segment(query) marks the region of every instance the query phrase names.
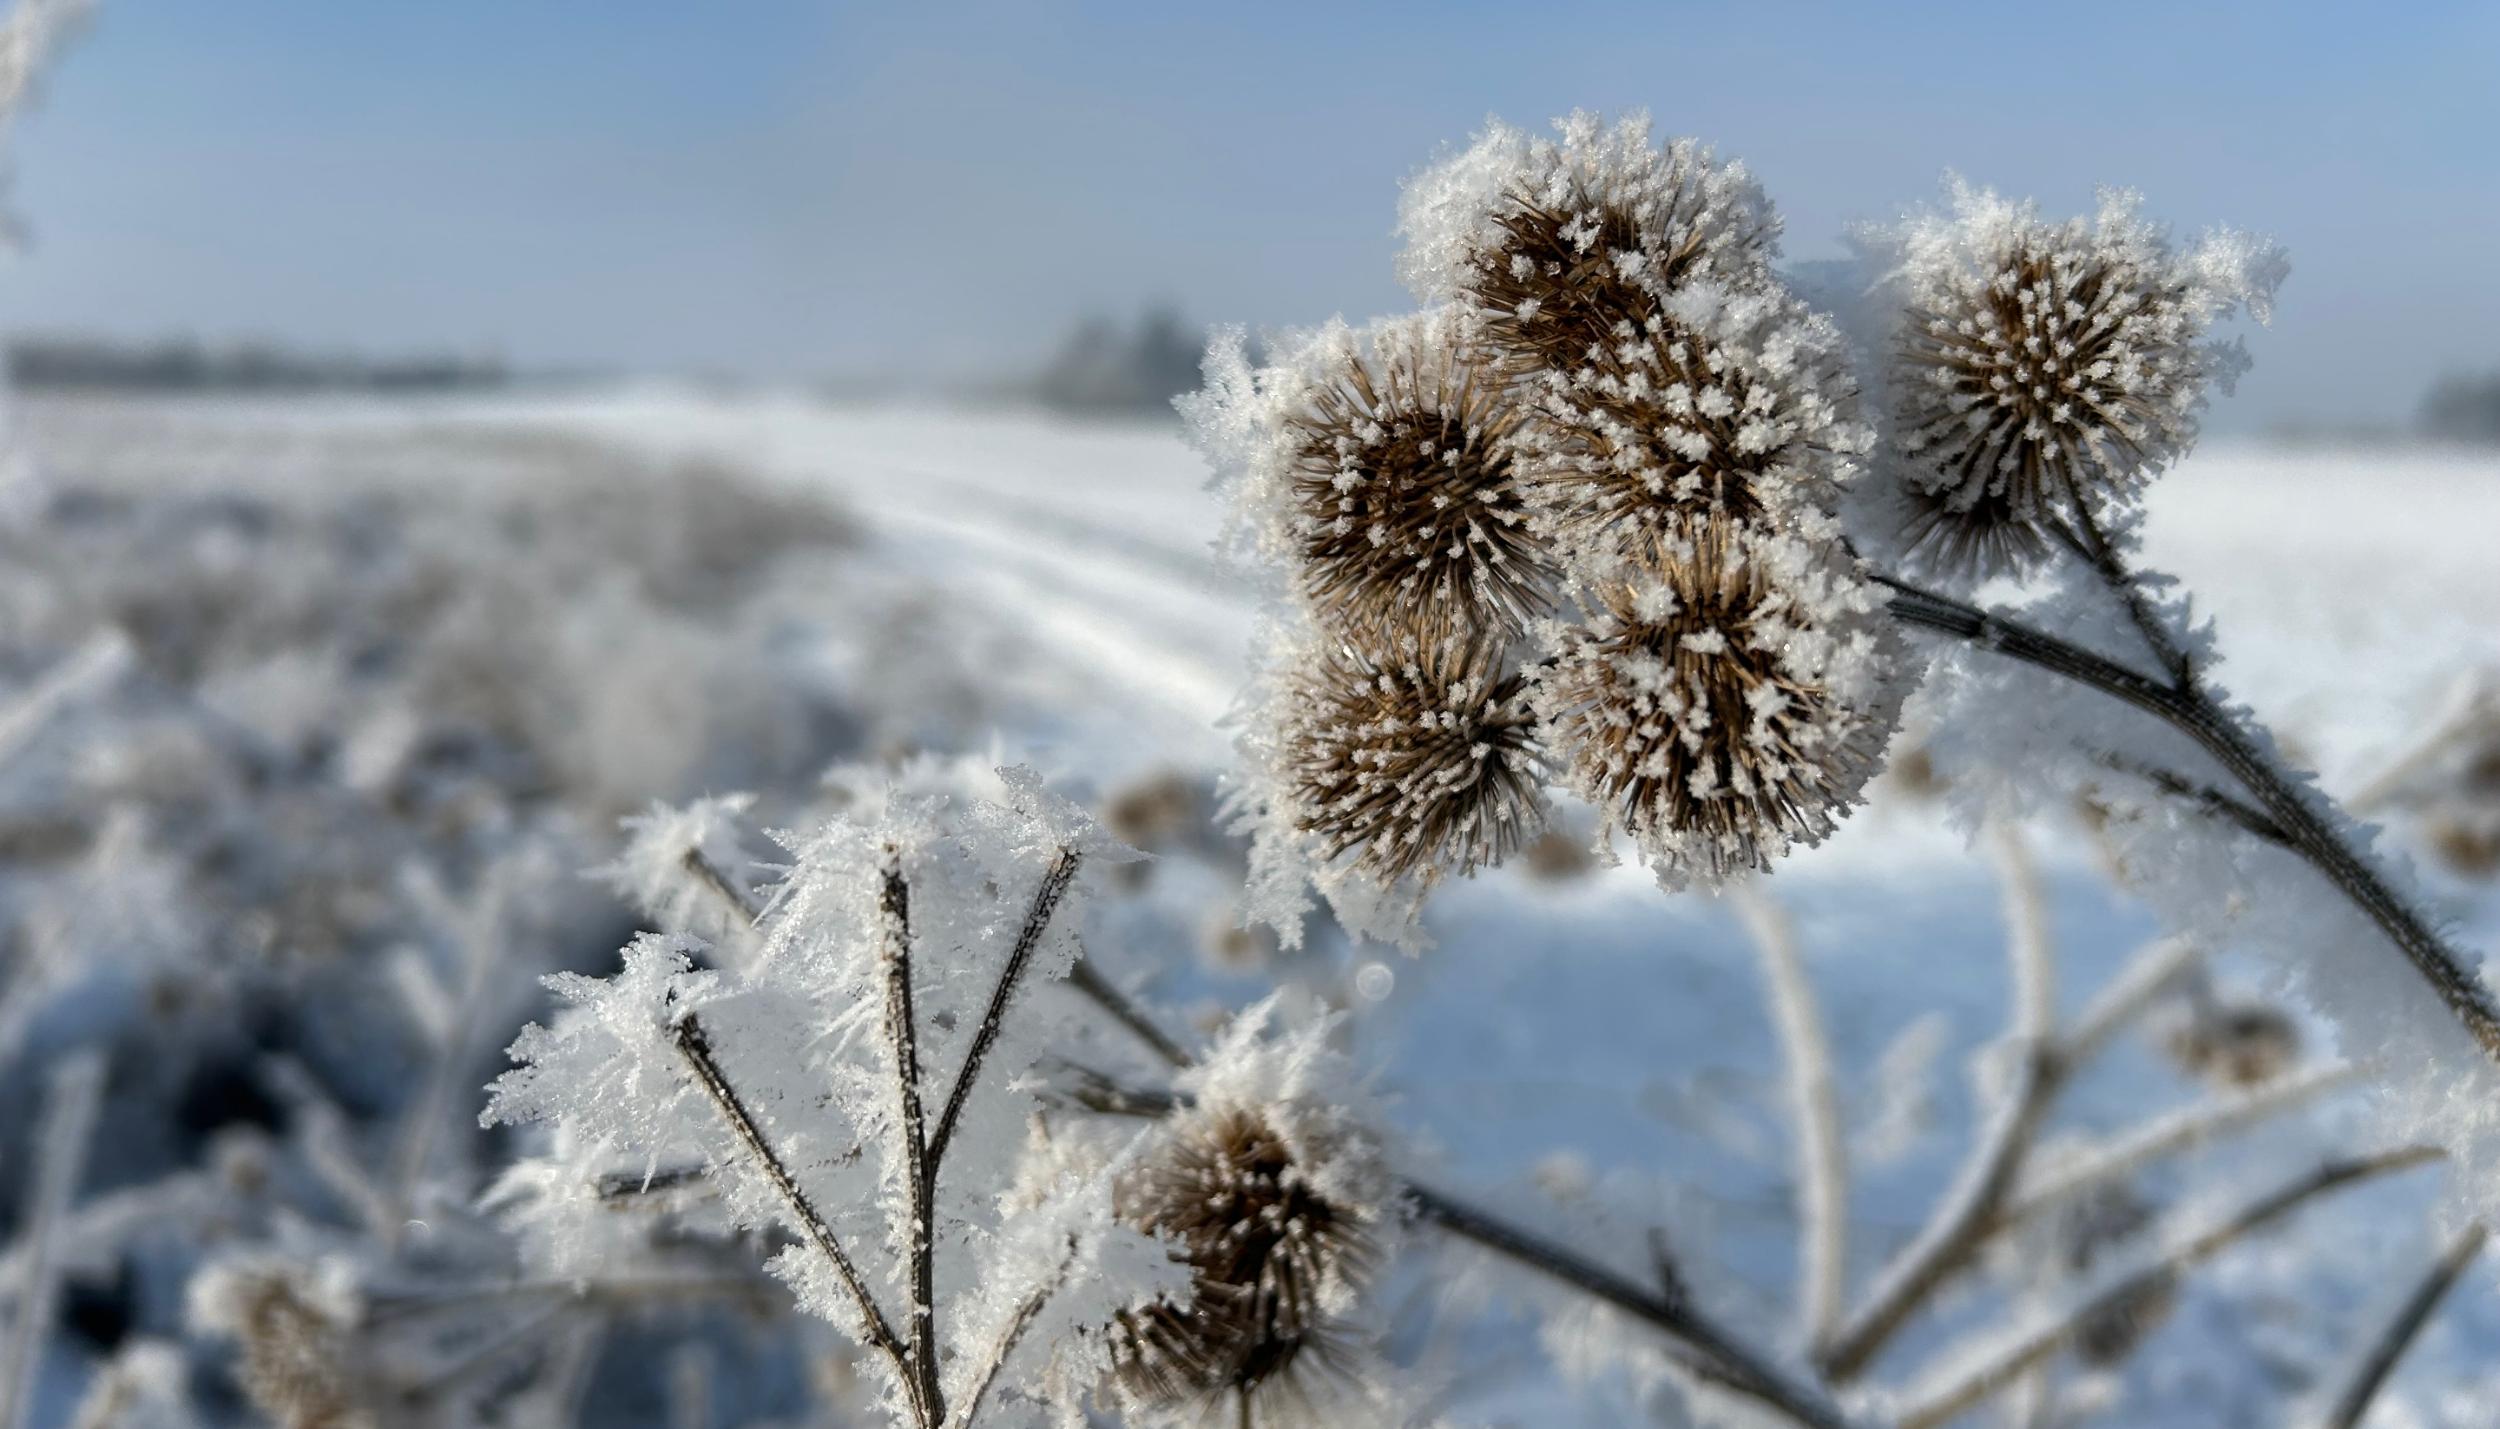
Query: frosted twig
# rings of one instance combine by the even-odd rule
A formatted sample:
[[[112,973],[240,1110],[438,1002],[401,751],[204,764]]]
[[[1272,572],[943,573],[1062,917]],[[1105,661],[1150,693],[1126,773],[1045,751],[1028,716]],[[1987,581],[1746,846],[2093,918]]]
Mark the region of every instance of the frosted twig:
[[[2194,1105],[2172,1116],[2162,1118],[2052,1174],[2022,1185],[1998,1214],[1993,1230],[2015,1226],[2086,1190],[2133,1171],[2165,1155],[2202,1144],[2259,1121],[2307,1103],[2355,1080],[2355,1070],[2346,1064],[2329,1064],[2286,1076],[2253,1090]]]
[[[2142,1015],[2198,961],[2201,951],[2188,940],[2167,937],[2154,940],[2136,953],[2129,963],[2083,1010],[2063,1040],[2061,1062],[2076,1067],[2093,1058],[2120,1029]]]
[[[2316,1197],[2351,1184],[2415,1167],[2445,1156],[2440,1148],[2423,1146],[2328,1162],[2253,1202],[2226,1220],[2180,1238],[2150,1259],[2102,1281],[2098,1289],[2039,1324],[2019,1328],[1974,1355],[1955,1354],[1969,1364],[1935,1376],[1943,1385],[1917,1393],[1896,1419],[1897,1429],[1935,1429],[1990,1398],[2072,1340],[2086,1323],[2162,1288],[2170,1279],[2285,1216]]]
[[[671,1039],[737,1139],[798,1221],[800,1231],[830,1262],[860,1311],[865,1338],[891,1361],[907,1391],[913,1382],[908,1351],[892,1330],[856,1266],[816,1207],[765,1137],[722,1070],[697,1015],[689,1012],[671,1027]]]
[[[81,1176],[101,1103],[104,1069],[101,1054],[91,1049],[73,1055],[55,1071],[48,1086],[31,1170],[33,1175],[22,1236],[28,1251],[19,1275],[16,1310],[0,1367],[0,1429],[24,1429],[32,1408],[34,1381],[40,1368],[44,1343],[51,1333],[58,1288],[57,1236]]]
[[[1193,1059],[1182,1045],[1159,1027],[1148,1015],[1097,970],[1080,950],[1067,979],[1073,988],[1094,1003],[1169,1065],[1175,1068],[1186,1067]]]
[[[2143,780],[2162,793],[2183,802],[2200,813],[2225,820],[2262,841],[2286,848],[2292,847],[2290,836],[2264,812],[2210,785],[2201,784],[2173,770],[2106,752],[2096,756],[2096,761],[2119,773]]]
[[[2357,1429],[2376,1394],[2451,1287],[2482,1250],[2487,1236],[2486,1227],[2478,1223],[2469,1226],[2428,1270],[2370,1346],[2323,1419],[2319,1429]]]
[[[1806,1343],[1818,1343],[1836,1330],[1842,1310],[1846,1257],[1848,1173],[1831,1053],[1815,992],[1798,952],[1793,926],[1781,906],[1756,884],[1748,880],[1731,887],[1731,899],[1761,960],[1785,1056],[1798,1145],[1799,1315]]]
[[[1016,940],[1008,954],[928,1146],[927,1159],[932,1177],[941,1165],[955,1127],[980,1074],[982,1064],[1000,1034],[1008,1008],[1035,951],[1075,873],[1081,856],[1064,846],[1053,857],[1036,892]]]
[[[1849,1421],[1817,1390],[1797,1381],[1769,1359],[1711,1320],[1685,1297],[1643,1286],[1568,1249],[1474,1209],[1419,1183],[1407,1181],[1402,1189],[1418,1218],[1571,1286],[1666,1333],[1689,1372],[1744,1395],[1811,1429],[1844,1429]]]
[[[763,905],[753,894],[741,886],[697,847],[689,847],[683,854],[682,861],[687,870],[723,899],[751,925],[762,915]]]
[[[2012,1083],[1955,1181],[1916,1238],[1886,1266],[1861,1306],[1816,1348],[1819,1366],[1836,1381],[1857,1377],[1934,1290],[1970,1259],[2017,1180],[2022,1162],[2070,1065],[2055,1042],[2053,970],[2037,878],[2016,834],[2000,830],[1997,845],[2006,905],[2014,1026],[2003,1048],[2015,1061]]]
[[[113,629],[93,639],[43,672],[11,706],[0,710],[0,763],[5,763],[60,710],[119,675],[130,664],[131,646],[120,630]]]
[[[1872,576],[1894,591],[1888,608],[1904,624],[1947,634],[2103,692],[2161,720],[2188,736],[2221,764],[2283,832],[2290,848],[2380,928],[2491,1058],[2500,1062],[2500,1006],[2469,964],[2337,832],[2319,798],[2306,791],[2262,752],[2255,738],[2199,684],[2152,678],[2085,648],[2015,620],[1887,575]]]
[[[922,1098],[913,999],[909,885],[892,850],[882,874],[878,911],[882,922],[880,950],[886,976],[884,1027],[897,1085],[900,1112],[895,1132],[901,1144],[911,1224],[905,1229],[909,1274],[909,1393],[919,1423],[933,1427],[944,1420],[944,1403],[938,1379],[934,1294],[934,1181]]]
[[[1064,1283],[1074,1253],[1071,1247],[1071,1261],[1063,1261],[1051,1279],[1033,1290],[1015,1309],[979,1370],[975,1372],[964,1391],[955,1421],[959,1429],[970,1429],[989,1390],[1048,1300]]]

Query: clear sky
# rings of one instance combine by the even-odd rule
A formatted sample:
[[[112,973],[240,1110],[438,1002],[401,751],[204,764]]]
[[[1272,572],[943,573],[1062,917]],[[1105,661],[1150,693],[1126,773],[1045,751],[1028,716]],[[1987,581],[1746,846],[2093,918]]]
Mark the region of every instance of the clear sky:
[[[1828,255],[1841,226],[1931,194],[1947,167],[2073,211],[2103,182],[2144,189],[2152,212],[2187,229],[2228,221],[2284,240],[2296,267],[2228,425],[2402,418],[2437,373],[2500,366],[2500,3],[1925,5],[1084,5],[1015,0],[877,7],[774,0],[108,0],[16,137],[14,197],[35,245],[0,278],[0,323],[363,347],[495,349],[525,363],[704,368],[762,375],[994,373],[1033,359],[1079,316],[1169,298],[1198,320],[1293,323],[1402,305],[1390,271],[1397,181],[1492,113],[1528,124],[1575,107],[1652,109],[1662,131],[1698,134],[1753,165],[1787,213],[1792,257]]]

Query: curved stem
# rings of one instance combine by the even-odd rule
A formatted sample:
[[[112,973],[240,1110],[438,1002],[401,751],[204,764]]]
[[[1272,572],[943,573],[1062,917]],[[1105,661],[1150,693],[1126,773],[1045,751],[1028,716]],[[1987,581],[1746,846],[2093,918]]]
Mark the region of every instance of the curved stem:
[[[1879,573],[1872,577],[1894,591],[1890,611],[1903,624],[1951,635],[2102,692],[2154,716],[2191,738],[2239,782],[2283,836],[2284,845],[2330,882],[2389,938],[2489,1057],[2500,1062],[2500,1007],[2463,956],[2450,947],[2338,833],[2317,801],[2261,751],[2253,737],[2200,686],[2169,683],[2145,675],[2080,646],[2012,619]]]
[[[2356,1429],[2377,1394],[2412,1341],[2464,1270],[2480,1254],[2486,1238],[2486,1227],[2476,1222],[2459,1235],[2442,1257],[2425,1273],[2369,1350],[2323,1420],[2321,1429]]]

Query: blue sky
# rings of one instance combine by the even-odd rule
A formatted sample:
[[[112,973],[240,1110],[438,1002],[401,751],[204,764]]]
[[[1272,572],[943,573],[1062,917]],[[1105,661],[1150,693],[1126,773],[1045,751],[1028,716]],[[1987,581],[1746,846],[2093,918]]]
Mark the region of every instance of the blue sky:
[[[2273,234],[2292,248],[2295,272],[2227,424],[2401,418],[2438,372],[2500,365],[2500,4],[2276,5],[1215,6],[989,3],[878,8],[768,0],[649,4],[634,0],[108,0],[17,136],[14,195],[36,243],[0,282],[0,324],[398,347],[496,348],[524,362],[706,368],[764,375],[997,372],[1030,360],[1081,314],[1169,298],[1200,319],[1282,324],[1401,306],[1390,272],[1397,181],[1490,114],[1532,123],[1572,107],[1652,109],[1663,131],[1697,133],[1753,165],[1787,213],[1792,257],[1827,255],[1841,226],[1931,194],[1947,168],[2071,211],[2101,182],[2142,188],[2153,212],[2187,229],[2225,221]]]

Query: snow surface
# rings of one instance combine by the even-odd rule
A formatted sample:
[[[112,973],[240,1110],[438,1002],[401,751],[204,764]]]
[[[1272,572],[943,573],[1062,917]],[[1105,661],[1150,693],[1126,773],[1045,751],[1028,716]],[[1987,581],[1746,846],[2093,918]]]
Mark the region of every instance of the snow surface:
[[[1222,513],[1176,429],[942,406],[847,407],[805,398],[644,387],[626,391],[484,399],[154,405],[145,424],[117,404],[27,403],[24,428],[36,453],[113,424],[118,465],[214,484],[219,461],[250,467],[287,443],[341,430],[553,432],[663,459],[709,458],[832,498],[869,533],[866,557],[984,627],[1007,747],[1060,783],[1102,792],[1163,768],[1219,775],[1257,608],[1245,577],[1221,568],[1210,548]],[[1637,865],[1555,885],[1510,870],[1435,895],[1430,954],[1329,949],[1360,1056],[1434,1180],[1537,1221],[1638,1274],[1648,1225],[1667,1225],[1698,1289],[1771,1338],[1793,1323],[1792,1148],[1762,978],[1733,909],[1704,895],[1664,896]],[[2500,457],[2436,451],[2292,449],[2212,445],[2163,481],[2148,499],[2147,551],[2218,622],[2223,680],[2338,792],[2356,788],[2398,755],[2467,672],[2500,669]],[[1950,1181],[1973,1126],[1968,1058],[2002,1030],[2009,995],[1995,877],[1932,803],[1888,780],[1832,841],[1788,860],[1768,885],[1789,910],[1833,1040],[1845,1122],[1858,1137],[1848,1282],[1853,1302]],[[2193,1276],[2179,1309],[2127,1371],[2127,1405],[2112,1421],[2152,1427],[2267,1424],[2322,1378],[2436,1251],[2433,1169],[2346,1194]],[[2487,1425],[2500,1415],[2500,1276],[2472,1271],[2400,1371],[2371,1425]],[[2154,931],[2149,915],[2110,888],[2085,833],[2066,823],[2036,830],[2067,1017]],[[1601,1392],[1568,1399],[1520,1325],[1464,1307],[1467,1373],[1447,1376],[1461,1422],[1620,1424],[1625,1407]],[[2144,1189],[2226,1204],[2312,1162],[2338,1125],[2333,1104],[2306,1122],[2165,1164]],[[2197,1095],[2140,1036],[2077,1086],[2049,1134],[2116,1132]],[[1129,949],[1119,965],[1165,1007],[1191,1013],[1252,1001],[1264,978],[1202,965],[1185,950]],[[2500,948],[2500,901],[2481,886],[2435,880],[2441,912],[2468,946]],[[1987,1301],[1913,1330],[1879,1366],[1879,1379],[1908,1381]],[[1504,1271],[1480,1282],[1497,1299],[1525,1286]],[[1940,1024],[1942,1043],[1923,1086],[1913,1074]]]

